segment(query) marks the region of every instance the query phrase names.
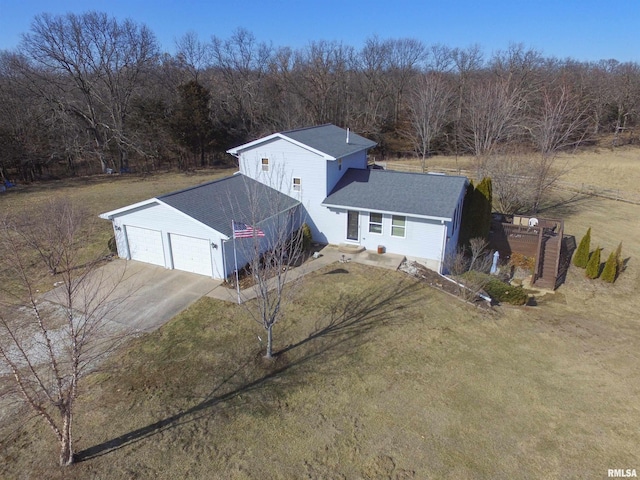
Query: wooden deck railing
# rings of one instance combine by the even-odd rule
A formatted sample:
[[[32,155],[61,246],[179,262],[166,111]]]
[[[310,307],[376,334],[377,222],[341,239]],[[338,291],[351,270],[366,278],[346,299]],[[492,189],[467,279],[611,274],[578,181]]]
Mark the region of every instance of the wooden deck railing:
[[[533,272],[533,282],[543,277],[551,283],[555,283],[560,265],[560,245],[563,237],[564,223],[562,219],[537,219],[538,225],[529,227],[529,217],[517,217],[518,224],[494,221],[491,230],[492,243],[506,254],[516,253],[535,258],[535,264]],[[552,272],[553,279],[549,273]],[[545,255],[546,250],[549,254]]]

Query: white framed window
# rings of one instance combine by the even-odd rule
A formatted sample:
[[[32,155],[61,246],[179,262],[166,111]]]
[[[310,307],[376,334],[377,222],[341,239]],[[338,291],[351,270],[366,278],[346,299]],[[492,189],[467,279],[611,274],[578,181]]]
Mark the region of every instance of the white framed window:
[[[382,223],[382,214],[378,213],[370,212],[369,215],[369,233],[382,234],[383,230]]]
[[[393,215],[392,218],[391,235],[396,237],[400,237],[404,238],[406,234],[406,216],[399,216]]]
[[[297,192],[301,191],[301,178],[295,177],[293,179],[293,186],[292,184],[293,191],[297,191]]]
[[[267,158],[262,158],[261,161],[261,167],[262,171],[269,171],[269,159]]]

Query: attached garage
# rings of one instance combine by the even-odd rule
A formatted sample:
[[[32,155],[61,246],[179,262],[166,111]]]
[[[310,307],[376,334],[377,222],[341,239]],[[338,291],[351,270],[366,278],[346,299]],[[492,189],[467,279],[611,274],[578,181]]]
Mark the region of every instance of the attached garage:
[[[156,230],[147,229],[129,225],[124,226],[130,259],[161,266],[165,266],[163,245],[161,232]]]
[[[172,258],[173,268],[176,269],[209,276],[213,276],[211,251],[209,240],[171,233],[169,235]]]
[[[231,226],[233,221],[249,223],[250,218],[262,228],[267,228],[272,218],[284,216],[292,219],[291,210],[299,208],[300,202],[246,176],[240,174],[160,196],[99,215],[112,222],[119,257],[134,260],[220,279],[226,278],[233,273],[236,257],[239,266],[248,262],[240,248],[234,257]],[[283,206],[274,214],[273,205]]]

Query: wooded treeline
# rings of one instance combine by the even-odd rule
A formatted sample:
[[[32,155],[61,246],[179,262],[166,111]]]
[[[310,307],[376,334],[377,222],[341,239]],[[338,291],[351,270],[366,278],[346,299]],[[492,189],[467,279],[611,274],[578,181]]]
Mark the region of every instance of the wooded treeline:
[[[523,151],[539,154],[543,168],[558,151],[598,139],[603,133],[617,135],[636,126],[640,109],[640,65],[609,60],[594,63],[545,57],[538,51],[516,44],[487,56],[478,45],[462,49],[438,45],[426,45],[417,40],[370,37],[360,49],[337,42],[315,41],[298,50],[258,41],[249,31],[239,29],[229,38],[199,39],[195,33],[187,33],[177,42],[175,55],[163,54],[153,33],[144,24],[117,20],[101,12],[60,16],[38,15],[17,50],[0,52],[0,176],[23,182],[38,178],[115,171],[150,171],[173,168],[186,169],[228,161],[225,149],[276,131],[330,122],[351,129],[378,142],[377,158],[413,153],[426,161],[431,154],[474,154],[490,165],[493,154],[509,155]]]

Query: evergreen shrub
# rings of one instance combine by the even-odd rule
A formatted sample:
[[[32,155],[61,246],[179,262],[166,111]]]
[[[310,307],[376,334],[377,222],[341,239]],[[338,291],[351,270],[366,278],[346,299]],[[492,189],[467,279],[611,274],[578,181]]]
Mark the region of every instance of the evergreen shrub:
[[[587,264],[585,274],[588,278],[593,279],[597,278],[600,274],[600,268],[601,250],[599,245],[591,255]]]
[[[589,228],[586,233],[583,237],[574,255],[573,260],[573,264],[577,267],[582,268],[586,268],[589,261],[590,244],[591,228]]]
[[[614,283],[616,279],[617,273],[617,265],[618,263],[616,257],[616,252],[612,251],[609,255],[603,270],[600,278],[604,281],[610,283]]]

